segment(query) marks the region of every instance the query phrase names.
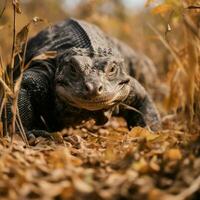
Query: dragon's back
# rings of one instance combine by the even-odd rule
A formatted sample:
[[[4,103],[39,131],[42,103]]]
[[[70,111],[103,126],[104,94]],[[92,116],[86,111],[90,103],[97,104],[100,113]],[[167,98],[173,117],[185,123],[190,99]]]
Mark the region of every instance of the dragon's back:
[[[114,52],[112,53],[117,53],[117,49],[109,39],[107,35],[100,29],[94,25],[81,20],[77,20],[72,18],[70,18],[47,28],[42,31],[38,34],[29,40],[27,45],[26,62],[32,59],[33,57],[38,55],[47,51],[56,51],[59,53],[65,51],[65,50],[73,47],[80,48],[85,48],[90,49],[91,53],[97,54],[103,51],[107,51],[109,50]]]
[[[157,76],[155,68],[152,62],[145,56],[140,55],[127,45],[120,41],[114,38],[109,36],[96,26],[85,21],[71,18],[60,22],[43,30],[33,37],[28,41],[25,59],[25,64],[30,63],[29,68],[34,67],[34,62],[29,62],[36,59],[33,59],[39,55],[49,51],[56,51],[58,55],[67,50],[74,47],[89,50],[91,56],[93,55],[104,56],[115,55],[113,56],[124,58],[126,70],[131,76],[135,77],[146,85],[151,85],[153,79]],[[15,65],[15,72],[17,78],[19,74],[20,65],[19,58],[17,58]],[[55,64],[53,64],[53,68],[56,68]],[[52,60],[55,61],[55,59]]]
[[[56,24],[45,29],[37,34],[37,35],[30,39],[27,45],[26,60],[26,62],[30,60],[34,57],[40,54],[44,53],[48,51],[56,51],[59,53],[73,47],[82,48],[91,48],[90,40],[89,39],[86,32],[84,30],[77,21],[73,19],[69,19]]]
[[[117,49],[109,39],[107,35],[100,29],[94,25],[81,20],[71,18],[60,22],[52,26],[50,26],[43,30],[33,37],[28,41],[26,50],[25,59],[25,65],[30,64],[32,60],[42,54],[50,51],[54,51],[58,54],[62,53],[68,49],[75,47],[76,48],[88,49],[92,55],[97,54],[102,54],[104,55],[112,53],[116,55],[118,53]],[[18,78],[20,65],[20,60],[18,56],[16,56],[15,61],[15,72]],[[30,68],[34,65],[29,65]]]

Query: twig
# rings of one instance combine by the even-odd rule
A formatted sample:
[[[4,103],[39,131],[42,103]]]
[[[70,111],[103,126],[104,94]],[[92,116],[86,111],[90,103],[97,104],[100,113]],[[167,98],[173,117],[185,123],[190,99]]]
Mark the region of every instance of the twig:
[[[171,134],[172,132],[178,135],[184,135],[188,133],[185,133],[185,132],[173,129],[165,129],[167,130],[162,130],[162,133],[166,134],[169,133]]]
[[[12,47],[11,58],[10,67],[9,78],[10,86],[14,92],[13,72],[14,65],[15,53],[16,37],[16,6],[13,2],[12,4],[13,8],[13,36]],[[16,113],[12,112],[12,130],[10,134],[11,138],[11,147],[12,145],[14,132],[15,130],[15,125],[13,127],[13,123],[15,124],[15,117]],[[13,105],[12,106],[13,108]],[[13,112],[13,109],[12,110]]]
[[[2,121],[2,117],[1,116],[2,116],[2,112],[4,107],[5,100],[4,96],[5,98],[5,92],[4,88],[0,86],[0,117],[0,121]],[[1,50],[0,52],[0,77],[3,77],[4,72],[4,68],[3,59],[1,55]]]
[[[11,86],[13,86],[13,73],[14,63],[14,59],[15,55],[14,54],[15,50],[16,38],[16,6],[17,5],[13,4],[13,36],[12,47],[11,58],[11,62],[10,62],[11,64],[10,69],[11,67],[10,82]]]
[[[0,13],[0,18],[1,18],[6,8],[7,4],[7,0],[5,0],[4,3],[4,5],[2,11]]]
[[[189,197],[193,194],[199,190],[200,190],[200,176],[198,176],[193,182],[190,186],[190,187],[186,189],[182,192],[180,194],[176,195],[176,199],[179,200],[184,200]]]
[[[137,109],[129,105],[122,103],[119,104],[123,106],[126,108],[126,109],[134,111],[138,113],[142,116],[144,116],[142,112],[141,112]]]
[[[22,136],[22,138],[23,138],[25,143],[29,146],[29,143],[24,129],[21,119],[19,112],[19,110],[17,107],[17,114],[18,124],[21,130],[20,132]]]
[[[200,9],[200,6],[190,5],[192,6],[188,6],[187,9]]]
[[[154,33],[158,36],[160,40],[163,44],[169,51],[174,58],[178,66],[183,70],[185,74],[187,74],[183,65],[181,61],[174,51],[170,46],[159,32],[150,24],[148,24],[148,25]]]
[[[22,71],[24,70],[20,70],[21,72],[20,76],[17,80],[14,87],[14,92],[15,96],[12,107],[13,107],[12,111],[13,115],[12,124],[12,131],[14,134],[15,130],[15,124],[17,116],[17,112],[18,113],[19,113],[18,108],[18,100],[20,88],[21,82],[23,77],[23,73]],[[20,115],[18,114],[18,117],[20,123],[21,129],[20,133],[22,137],[28,145],[28,141],[22,124],[21,121]],[[23,69],[25,64],[25,58],[27,46],[28,39],[28,35],[27,33],[25,44],[23,55],[21,67],[21,69]]]
[[[2,121],[2,115],[5,103],[6,103],[6,97],[4,96],[2,101],[0,103],[1,104],[0,107],[0,118]]]
[[[0,71],[1,74],[0,75],[3,75],[5,71],[5,66],[2,55],[1,48],[0,49],[0,67],[1,73]]]
[[[0,76],[0,85],[1,83],[4,88],[6,92],[7,91],[8,94],[12,97],[14,97],[14,95],[12,91],[2,78]]]
[[[3,112],[4,116],[3,127],[3,134],[4,136],[8,136],[9,134],[8,135],[8,130],[7,117],[7,110],[6,105],[3,111],[4,113]]]
[[[184,15],[183,18],[183,20],[185,24],[192,33],[200,40],[200,37],[198,28],[189,16]]]

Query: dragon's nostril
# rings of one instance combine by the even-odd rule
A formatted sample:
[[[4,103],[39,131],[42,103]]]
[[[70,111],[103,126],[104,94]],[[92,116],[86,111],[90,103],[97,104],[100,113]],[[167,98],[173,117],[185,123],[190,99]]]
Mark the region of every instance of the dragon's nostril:
[[[86,83],[85,86],[85,91],[86,91],[88,95],[97,95],[102,93],[103,89],[103,85],[102,84],[90,83]]]
[[[101,93],[103,90],[103,86],[101,84],[98,88],[98,93]]]
[[[90,83],[86,83],[85,88],[87,92],[91,93],[92,92],[94,88],[92,84]]]

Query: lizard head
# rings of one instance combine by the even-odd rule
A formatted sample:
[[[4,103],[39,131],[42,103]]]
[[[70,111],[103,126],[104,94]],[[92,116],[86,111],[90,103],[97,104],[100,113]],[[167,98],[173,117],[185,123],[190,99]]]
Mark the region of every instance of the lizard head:
[[[82,53],[74,53],[70,54],[69,52],[66,54],[62,54],[58,60],[58,66],[55,77],[55,86],[56,96],[61,100],[76,107],[85,109],[93,111],[97,110],[106,109],[115,105],[125,99],[128,95],[130,89],[129,86],[129,76],[125,73],[124,68],[124,63],[123,59],[111,55],[107,56],[101,56],[95,55],[91,56],[88,52]]]

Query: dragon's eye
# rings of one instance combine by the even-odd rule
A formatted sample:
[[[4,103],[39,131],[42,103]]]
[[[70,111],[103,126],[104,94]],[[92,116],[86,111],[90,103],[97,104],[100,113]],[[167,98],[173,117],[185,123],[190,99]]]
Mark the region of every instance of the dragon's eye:
[[[117,70],[118,69],[116,64],[114,62],[110,68],[109,68],[108,72],[109,76],[111,76],[115,74],[116,74]]]
[[[69,72],[71,77],[73,78],[77,78],[78,74],[76,69],[71,63],[69,66]]]

